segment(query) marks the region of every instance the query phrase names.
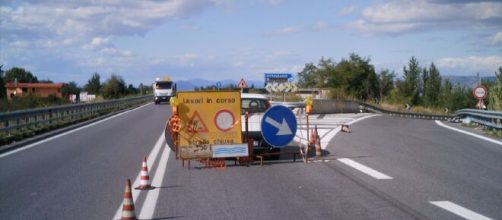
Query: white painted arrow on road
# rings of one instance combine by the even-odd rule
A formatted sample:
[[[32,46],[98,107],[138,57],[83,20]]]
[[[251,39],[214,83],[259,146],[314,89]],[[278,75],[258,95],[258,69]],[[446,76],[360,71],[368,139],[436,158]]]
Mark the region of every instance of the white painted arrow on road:
[[[283,118],[282,123],[280,123],[269,117],[267,117],[266,116],[265,121],[278,129],[279,129],[276,135],[291,135],[293,134],[285,119],[286,118]]]

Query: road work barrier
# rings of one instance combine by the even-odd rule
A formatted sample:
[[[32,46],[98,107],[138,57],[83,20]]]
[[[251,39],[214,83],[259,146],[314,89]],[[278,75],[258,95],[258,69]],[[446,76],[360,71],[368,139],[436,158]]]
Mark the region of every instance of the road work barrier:
[[[249,156],[249,147],[247,143],[243,143],[242,135],[241,116],[241,96],[239,91],[214,91],[206,92],[179,92],[176,97],[172,98],[173,114],[167,123],[175,148],[177,158],[181,158],[183,167],[186,160],[190,169],[190,160],[197,160],[208,167],[224,167],[225,162],[225,158],[237,158]]]
[[[73,104],[53,107],[24,110],[10,112],[0,113],[0,146],[8,144],[14,141],[19,141],[26,138],[79,122],[85,121],[99,116],[118,111],[145,103],[150,102],[153,98],[150,96],[137,97],[113,100],[91,103]]]

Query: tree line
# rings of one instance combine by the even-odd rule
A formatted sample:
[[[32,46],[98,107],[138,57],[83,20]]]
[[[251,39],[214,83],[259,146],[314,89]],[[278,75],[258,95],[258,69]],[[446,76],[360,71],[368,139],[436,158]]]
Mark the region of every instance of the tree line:
[[[70,103],[69,98],[70,95],[78,95],[83,91],[93,94],[104,99],[117,99],[127,96],[151,93],[152,89],[151,86],[145,86],[142,84],[135,88],[132,84],[127,85],[122,77],[116,74],[113,74],[102,83],[100,73],[94,73],[92,76],[83,87],[79,87],[75,81],[66,82],[61,89],[61,93],[63,94],[63,98],[52,96],[45,98],[31,96],[23,97],[16,97],[10,102],[7,101],[7,97],[5,84],[17,82],[20,83],[54,83],[50,80],[39,80],[36,75],[25,69],[18,67],[14,67],[4,72],[0,65],[0,101],[2,106],[0,111],[15,110],[27,108],[43,107],[53,105],[66,104]]]
[[[395,72],[385,69],[377,72],[370,58],[362,57],[356,54],[350,54],[348,59],[343,57],[338,63],[329,57],[329,59],[321,58],[317,65],[311,62],[306,64],[302,71],[298,72],[298,83],[300,87],[309,87],[329,89],[332,98],[339,99],[355,99],[378,103],[383,102],[393,104],[419,106],[436,109],[448,109],[453,111],[463,108],[472,108],[476,105],[477,101],[472,95],[472,90],[459,84],[453,85],[451,81],[447,79],[442,79],[440,71],[433,62],[428,66],[421,66],[415,57],[411,57],[407,65],[403,66],[403,77],[397,78]],[[495,74],[497,79],[495,82],[483,82],[483,84],[489,88],[489,96],[487,99],[488,108],[492,110],[502,110],[502,65]]]

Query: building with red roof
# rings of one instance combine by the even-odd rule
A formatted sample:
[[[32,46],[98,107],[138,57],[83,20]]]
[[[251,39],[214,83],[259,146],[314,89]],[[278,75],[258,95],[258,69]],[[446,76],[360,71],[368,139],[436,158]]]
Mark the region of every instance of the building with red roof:
[[[54,95],[59,98],[63,97],[61,90],[65,83],[6,83],[5,87],[6,87],[7,98],[10,100],[14,97],[20,97],[32,95],[40,97],[47,97],[50,95]]]

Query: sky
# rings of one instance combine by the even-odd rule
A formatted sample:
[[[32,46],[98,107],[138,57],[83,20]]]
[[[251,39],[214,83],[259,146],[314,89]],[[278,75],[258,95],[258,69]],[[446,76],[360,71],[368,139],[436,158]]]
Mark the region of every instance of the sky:
[[[414,55],[422,66],[428,66],[433,62],[443,75],[473,75],[492,76],[502,63],[502,1],[444,0],[388,0],[366,1],[331,0],[165,0],[0,0],[0,64],[6,70],[17,66],[30,71],[41,80],[49,79],[55,82],[75,81],[82,87],[97,71],[105,81],[112,73],[122,76],[127,83],[135,85],[152,83],[156,77],[168,75],[175,80],[188,80],[201,79],[217,81],[222,80],[263,80],[265,73],[296,73],[302,70],[306,63],[316,63],[323,57],[339,61],[353,53],[370,58],[377,71],[388,69],[402,76],[403,68]]]

